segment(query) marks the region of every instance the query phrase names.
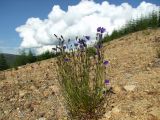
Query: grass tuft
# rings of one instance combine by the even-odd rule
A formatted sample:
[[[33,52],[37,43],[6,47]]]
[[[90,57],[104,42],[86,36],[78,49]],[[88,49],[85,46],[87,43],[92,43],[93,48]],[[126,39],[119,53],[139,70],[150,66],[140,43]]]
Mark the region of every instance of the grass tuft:
[[[106,78],[106,68],[108,64],[108,61],[104,60],[104,52],[102,48],[102,35],[105,30],[104,29],[97,29],[98,33],[97,35],[98,41],[95,45],[95,48],[89,49],[87,49],[86,39],[84,38],[80,39],[76,38],[76,43],[73,49],[70,45],[69,49],[69,52],[66,52],[67,47],[64,44],[64,40],[59,37],[55,35],[59,41],[59,45],[56,50],[57,51],[59,50],[61,54],[57,57],[58,73],[58,78],[64,98],[65,98],[65,102],[67,106],[68,114],[70,117],[70,119],[78,119],[83,120],[94,119],[98,119],[99,115],[103,113],[103,108],[106,98],[108,92],[109,94],[109,90],[107,87],[108,83],[109,85],[109,80],[105,80]],[[95,54],[90,54],[90,53],[94,53]]]

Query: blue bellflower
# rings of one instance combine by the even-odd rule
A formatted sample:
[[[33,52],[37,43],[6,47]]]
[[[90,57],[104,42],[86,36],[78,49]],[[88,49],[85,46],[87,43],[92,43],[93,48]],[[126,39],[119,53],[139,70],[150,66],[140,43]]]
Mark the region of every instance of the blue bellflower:
[[[97,32],[103,33],[107,30],[103,27],[98,27],[97,30]]]
[[[109,64],[109,61],[103,61],[105,62],[102,64],[107,65]]]
[[[63,49],[66,49],[66,46],[63,46]]]
[[[107,85],[111,82],[107,79],[105,81],[106,86]]]
[[[90,40],[90,36],[86,36],[84,37],[88,40]]]

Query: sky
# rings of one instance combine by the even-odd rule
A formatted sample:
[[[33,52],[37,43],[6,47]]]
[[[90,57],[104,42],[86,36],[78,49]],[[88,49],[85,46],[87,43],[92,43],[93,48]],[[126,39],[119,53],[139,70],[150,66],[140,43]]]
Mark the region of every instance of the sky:
[[[124,25],[126,21],[132,18],[136,18],[142,14],[147,14],[153,9],[157,9],[160,5],[160,0],[143,0],[145,1],[139,0],[89,0],[91,1],[85,0],[0,0],[0,52],[16,54],[18,53],[18,49],[23,48],[35,48],[37,53],[41,53],[45,50],[52,48],[56,43],[56,39],[52,38],[52,35],[55,33],[59,35],[63,34],[65,38],[70,38],[74,39],[75,36],[80,35],[78,36],[88,35],[93,36],[93,40],[97,26],[104,26],[109,34],[114,30]]]

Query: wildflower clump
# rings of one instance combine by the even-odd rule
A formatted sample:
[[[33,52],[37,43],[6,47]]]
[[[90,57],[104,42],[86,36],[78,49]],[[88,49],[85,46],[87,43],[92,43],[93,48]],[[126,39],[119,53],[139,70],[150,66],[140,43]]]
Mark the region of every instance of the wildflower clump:
[[[103,49],[102,42],[103,33],[105,32],[105,28],[101,27],[98,27],[96,37],[97,41],[94,46],[95,52],[95,54],[90,55],[88,50],[87,49],[87,41],[91,40],[90,36],[85,36],[81,38],[76,37],[76,39],[73,44],[71,44],[69,39],[67,43],[66,42],[62,36],[58,37],[56,34],[55,37],[59,40],[59,44],[55,49],[54,47],[55,52],[60,52],[60,56],[57,57],[58,74],[58,78],[62,92],[62,93],[64,97],[70,119],[82,120],[89,119],[98,119],[98,118],[103,111],[104,102],[105,102],[108,90],[105,86],[109,84],[109,80],[106,79],[106,70],[107,66],[109,63],[108,61],[104,59],[104,53]]]

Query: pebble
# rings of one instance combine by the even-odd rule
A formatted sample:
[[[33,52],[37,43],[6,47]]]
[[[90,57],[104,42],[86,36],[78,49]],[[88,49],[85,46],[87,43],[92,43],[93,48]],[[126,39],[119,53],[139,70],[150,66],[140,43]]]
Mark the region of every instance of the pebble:
[[[134,85],[127,85],[123,87],[125,88],[124,89],[127,91],[132,91],[137,87]]]
[[[120,109],[118,107],[114,107],[112,110],[113,115],[114,114],[116,114],[120,113]]]
[[[111,116],[111,111],[107,112],[104,114],[105,119],[106,117],[108,120]]]
[[[24,95],[28,92],[26,91],[19,91],[19,96],[21,97],[26,96]]]

